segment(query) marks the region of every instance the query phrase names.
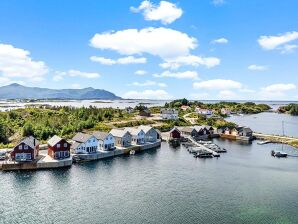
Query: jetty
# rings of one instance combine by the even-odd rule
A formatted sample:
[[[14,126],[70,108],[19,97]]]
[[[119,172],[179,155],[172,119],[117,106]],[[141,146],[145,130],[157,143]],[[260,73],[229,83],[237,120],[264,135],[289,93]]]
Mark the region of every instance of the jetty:
[[[210,153],[213,153],[211,154],[215,157],[220,157],[220,154],[209,148],[204,145],[197,142],[193,139],[191,137],[187,137],[187,139],[188,139],[195,145]]]
[[[279,143],[291,145],[295,147],[298,147],[298,137],[294,137],[282,135],[266,134],[254,132],[253,135],[255,139],[259,140],[263,140],[265,144],[268,143]]]

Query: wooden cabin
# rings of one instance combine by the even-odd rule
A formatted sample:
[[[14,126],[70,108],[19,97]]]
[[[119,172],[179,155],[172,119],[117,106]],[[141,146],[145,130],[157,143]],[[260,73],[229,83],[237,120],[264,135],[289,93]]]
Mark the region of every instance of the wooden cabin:
[[[24,138],[20,143],[19,143],[14,147],[10,155],[11,156],[11,160],[19,162],[32,161],[36,159],[38,155],[39,151],[39,141],[32,136]]]
[[[61,159],[69,158],[70,156],[70,150],[71,144],[64,139],[56,135],[49,139],[48,142],[48,155],[54,159],[58,160]]]

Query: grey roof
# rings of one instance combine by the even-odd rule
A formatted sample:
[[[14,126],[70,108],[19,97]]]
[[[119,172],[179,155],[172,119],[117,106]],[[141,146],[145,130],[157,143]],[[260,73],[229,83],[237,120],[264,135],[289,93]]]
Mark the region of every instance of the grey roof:
[[[180,133],[181,133],[179,129],[177,127],[173,127],[170,131],[170,133],[174,131],[175,130],[176,130]]]
[[[161,112],[161,114],[178,114],[178,111],[174,109],[162,109]]]
[[[32,136],[30,136],[25,138],[19,143],[23,143],[29,146],[33,149],[38,145],[39,145],[39,141]]]
[[[54,146],[55,145],[62,140],[62,138],[56,135],[55,135],[50,139],[49,139],[47,143],[51,146]]]
[[[90,139],[92,136],[92,135],[84,133],[78,133],[71,139],[77,142],[83,143]]]
[[[129,132],[131,135],[135,136],[139,134],[139,132],[143,131],[144,132],[142,129],[131,127],[126,127],[124,130]]]
[[[130,133],[126,130],[122,129],[113,129],[109,132],[115,137],[119,137],[122,138],[126,133]]]
[[[141,125],[137,128],[142,130],[146,133],[145,134],[147,133],[152,129],[156,130],[152,127],[147,125]]]
[[[104,140],[107,136],[108,138],[109,133],[97,131],[95,132],[93,132],[93,137],[94,135],[96,139],[97,138],[99,140]]]
[[[71,145],[71,149],[75,149],[82,143],[77,142],[73,142]]]
[[[184,127],[180,130],[183,132],[190,132],[190,134],[193,130],[198,131],[193,127]]]

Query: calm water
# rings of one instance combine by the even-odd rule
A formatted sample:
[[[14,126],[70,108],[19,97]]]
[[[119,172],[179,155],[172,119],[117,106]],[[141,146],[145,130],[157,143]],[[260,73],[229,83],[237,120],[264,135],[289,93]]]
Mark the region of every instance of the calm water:
[[[287,114],[283,114],[273,113],[265,112],[267,113],[262,113],[254,115],[234,116],[227,118],[228,121],[231,121],[236,123],[240,125],[248,126],[254,131],[269,134],[282,134],[282,123],[284,120],[284,134],[288,136],[293,136],[298,137],[298,116],[292,116]]]
[[[280,145],[270,145],[258,146],[255,141],[252,145],[244,145],[234,142],[215,140],[218,144],[228,149],[228,153],[224,154],[219,158],[202,160],[193,158],[184,147],[174,149],[163,143],[161,148],[136,155],[76,165],[69,169],[61,170],[50,170],[34,172],[28,171],[0,173],[0,223],[167,223],[298,223],[298,158],[277,159],[270,156],[270,150],[280,148]],[[286,147],[289,151],[296,153],[292,148]]]

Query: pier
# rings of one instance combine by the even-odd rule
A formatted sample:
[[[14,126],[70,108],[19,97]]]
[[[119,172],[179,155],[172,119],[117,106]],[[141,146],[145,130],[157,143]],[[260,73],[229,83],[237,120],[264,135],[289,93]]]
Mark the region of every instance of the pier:
[[[202,144],[200,144],[190,137],[187,137],[187,140],[188,138],[191,142],[204,150],[209,152],[212,153],[213,156],[216,157],[220,157],[220,154],[208,148]]]
[[[293,137],[281,135],[266,134],[254,132],[253,135],[256,139],[261,140],[270,141],[270,143],[277,143],[288,144],[297,147],[298,145],[298,137]]]

